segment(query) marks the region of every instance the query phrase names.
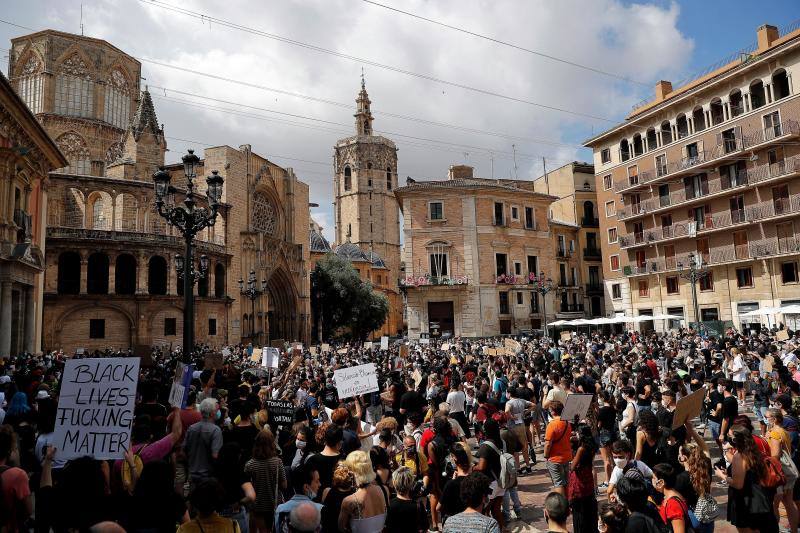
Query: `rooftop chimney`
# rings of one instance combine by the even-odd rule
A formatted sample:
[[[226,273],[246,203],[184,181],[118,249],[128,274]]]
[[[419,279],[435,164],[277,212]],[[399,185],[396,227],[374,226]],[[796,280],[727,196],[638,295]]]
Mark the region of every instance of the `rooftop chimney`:
[[[656,84],[655,89],[656,101],[661,101],[665,99],[667,95],[673,91],[672,83],[669,81],[661,80]]]
[[[473,167],[466,165],[451,165],[449,169],[448,175],[448,179],[451,180],[456,179],[473,178]]]
[[[758,50],[761,51],[768,49],[772,44],[775,41],[779,38],[779,33],[776,26],[765,24],[758,28],[757,32]]]

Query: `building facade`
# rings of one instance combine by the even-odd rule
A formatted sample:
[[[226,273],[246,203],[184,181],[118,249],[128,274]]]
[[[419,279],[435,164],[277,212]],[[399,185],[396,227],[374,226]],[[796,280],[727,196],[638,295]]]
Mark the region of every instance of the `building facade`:
[[[563,299],[566,292],[566,302],[560,300],[559,304],[583,312],[586,316],[597,317],[605,315],[601,250],[599,236],[599,224],[593,164],[574,161],[547,173],[534,181],[534,189],[538,192],[554,195],[559,198],[550,205],[550,220],[565,223],[560,225],[555,224],[557,229],[571,227],[574,231],[562,236],[556,234],[556,253],[559,263],[558,269],[559,281],[568,275],[573,285],[559,296]],[[572,303],[573,297],[578,301],[577,305]],[[577,268],[577,272],[573,275],[573,268]]]
[[[558,284],[556,253],[553,236],[557,231],[566,237],[578,230],[567,225],[557,228],[548,219],[548,210],[557,197],[534,191],[533,182],[474,178],[471,166],[452,166],[446,180],[418,182],[409,179],[406,185],[395,190],[404,218],[404,237],[403,260],[406,268],[401,283],[405,295],[409,338],[447,333],[455,336],[478,337],[540,329],[546,321],[552,321],[561,308],[560,290],[553,290],[544,298],[535,291],[530,277],[542,272]],[[568,295],[565,316],[571,317]],[[565,288],[572,281],[567,278],[563,281]]]
[[[0,73],[0,359],[23,352],[34,353],[41,351],[43,290],[44,286],[45,244],[45,229],[49,183],[47,173],[54,168],[61,168],[68,162],[5,77]]]
[[[800,303],[798,256],[800,249],[800,147],[800,95],[792,77],[800,68],[800,30],[781,36],[777,28],[767,25],[758,28],[756,47],[730,63],[679,88],[664,80],[656,86],[656,99],[634,109],[624,122],[585,142],[593,149],[598,200],[606,302],[615,312],[649,316],[662,313],[680,316],[687,322],[722,320],[744,328],[751,319],[740,319],[740,314],[764,307]],[[708,275],[697,284],[699,316],[694,313],[691,286],[684,278],[689,264],[701,260]],[[646,321],[639,324],[642,329],[676,327],[679,322]],[[782,317],[788,322],[797,317]]]
[[[375,335],[397,335],[403,331],[403,304],[397,283],[400,276],[400,233],[399,212],[394,192],[397,186],[397,149],[393,141],[374,133],[369,97],[363,79],[361,89],[356,100],[357,108],[355,115],[355,135],[338,141],[334,149],[334,169],[335,227],[336,253],[351,259],[363,278],[370,281],[389,298],[389,315],[385,324]],[[364,264],[365,259],[370,265]]]

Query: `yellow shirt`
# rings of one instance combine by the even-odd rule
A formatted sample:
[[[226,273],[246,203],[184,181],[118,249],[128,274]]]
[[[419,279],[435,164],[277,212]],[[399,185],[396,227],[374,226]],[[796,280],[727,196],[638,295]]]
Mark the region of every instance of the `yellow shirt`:
[[[237,522],[231,519],[222,517],[215,513],[208,518],[200,519],[199,517],[185,523],[178,528],[177,533],[240,533],[240,529]],[[198,524],[198,520],[200,520],[201,529]]]
[[[776,440],[781,442],[784,449],[791,452],[791,439],[787,431],[781,427],[776,426],[768,431],[767,436],[768,440]]]

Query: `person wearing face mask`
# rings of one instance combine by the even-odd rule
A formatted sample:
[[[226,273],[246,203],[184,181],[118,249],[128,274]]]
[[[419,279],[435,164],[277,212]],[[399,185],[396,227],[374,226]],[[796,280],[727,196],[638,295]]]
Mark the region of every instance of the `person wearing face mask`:
[[[308,457],[314,454],[315,447],[314,434],[312,429],[307,426],[303,425],[298,428],[294,443],[295,447],[295,452],[291,462],[290,467],[293,470],[304,463]]]
[[[615,487],[623,477],[631,476],[639,479],[648,480],[652,477],[652,471],[644,462],[632,459],[633,455],[633,450],[629,442],[624,440],[619,440],[614,442],[611,448],[614,464],[614,468],[611,475],[608,486],[608,493],[609,497],[612,501],[616,501]],[[629,474],[630,470],[635,470],[635,472]]]
[[[707,424],[708,429],[710,429],[712,438],[721,450],[721,442],[720,438],[724,396],[723,393],[724,389],[724,385],[719,382],[723,380],[712,381],[712,387],[708,395],[707,407],[708,411]]]
[[[277,506],[274,513],[274,527],[273,531],[277,532],[284,531],[285,524],[288,524],[292,510],[303,503],[312,503],[321,513],[323,508],[322,504],[312,502],[314,501],[320,488],[319,472],[311,468],[306,464],[292,471],[291,478],[291,482],[294,495],[288,501]]]
[[[670,464],[662,463],[654,466],[652,478],[653,487],[660,493],[664,495],[663,503],[659,507],[659,513],[662,520],[673,533],[685,533],[690,525],[688,504],[683,496],[675,490],[676,471]]]

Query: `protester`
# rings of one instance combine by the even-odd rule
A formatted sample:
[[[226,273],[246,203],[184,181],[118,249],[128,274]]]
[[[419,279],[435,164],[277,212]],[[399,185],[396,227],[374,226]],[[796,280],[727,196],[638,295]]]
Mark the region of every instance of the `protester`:
[[[280,492],[287,487],[287,479],[282,462],[277,455],[277,449],[274,436],[270,429],[266,428],[260,431],[256,438],[251,458],[244,467],[244,471],[255,489],[256,498],[250,513],[250,531],[256,533],[271,531],[274,520],[275,510],[281,496]]]
[[[501,528],[494,519],[483,514],[486,505],[490,482],[488,477],[480,472],[474,472],[466,476],[461,485],[460,494],[466,506],[464,511],[449,517],[443,529],[443,533],[457,533],[478,531],[488,533],[501,533]]]

